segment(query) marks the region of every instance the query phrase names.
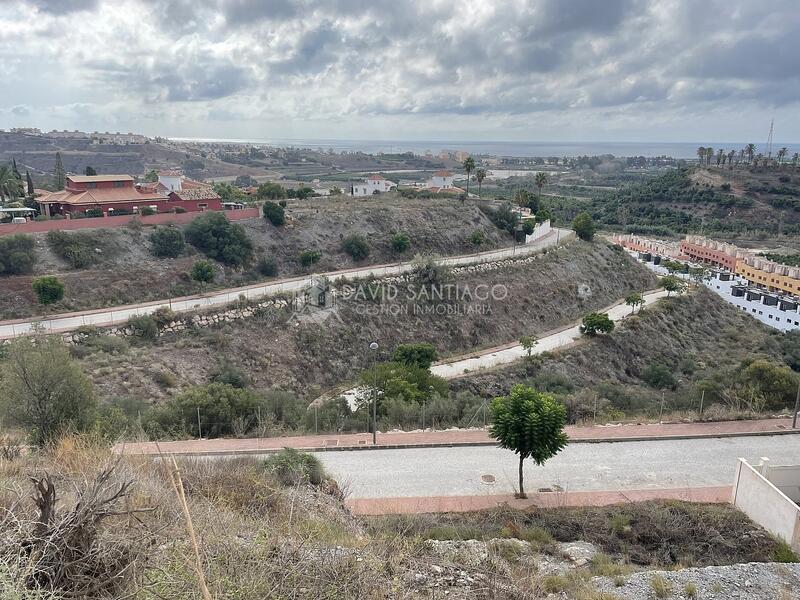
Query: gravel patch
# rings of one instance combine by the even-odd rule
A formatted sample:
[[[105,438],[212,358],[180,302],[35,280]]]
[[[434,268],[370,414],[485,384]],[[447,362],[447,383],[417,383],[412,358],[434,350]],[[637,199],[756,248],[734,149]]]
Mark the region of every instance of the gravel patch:
[[[695,598],[706,600],[791,600],[800,598],[800,564],[768,563],[748,563],[728,566],[718,566],[699,568],[689,568],[677,571],[647,571],[636,573],[625,578],[624,585],[617,587],[611,577],[593,577],[592,582],[599,591],[608,593],[621,600],[647,600],[660,598],[681,599],[693,598],[687,592],[687,584],[693,584],[696,588]],[[657,596],[654,590],[653,579],[661,577],[670,591],[666,596]]]

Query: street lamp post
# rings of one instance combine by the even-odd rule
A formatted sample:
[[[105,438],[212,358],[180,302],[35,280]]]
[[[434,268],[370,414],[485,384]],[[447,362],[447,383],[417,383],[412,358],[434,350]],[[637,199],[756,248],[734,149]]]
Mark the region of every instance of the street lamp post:
[[[794,410],[792,424],[792,429],[796,429],[798,411],[800,411],[800,383],[799,381]]]
[[[372,342],[369,346],[370,350],[374,351],[373,362],[373,428],[373,445],[377,445],[377,371],[376,367],[377,351],[379,347],[377,342]]]

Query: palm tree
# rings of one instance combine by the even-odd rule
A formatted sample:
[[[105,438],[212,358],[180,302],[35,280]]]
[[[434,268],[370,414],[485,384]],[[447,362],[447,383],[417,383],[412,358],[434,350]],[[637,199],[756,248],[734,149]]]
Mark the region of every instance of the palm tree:
[[[17,198],[19,194],[19,181],[13,171],[9,166],[5,165],[0,167],[0,202],[5,201],[6,197],[13,199]]]
[[[764,158],[762,153],[760,153],[752,159],[752,162],[754,166],[758,166],[758,163]]]
[[[748,157],[748,161],[752,164],[755,153],[756,148],[755,144],[751,143],[748,143],[745,148],[745,151]]]
[[[782,147],[777,153],[777,158],[779,165],[783,163],[784,158],[785,158],[788,152],[788,150],[786,147]]]
[[[718,167],[722,163],[724,166],[724,160],[725,154],[723,149],[718,149],[716,157],[716,163]]]
[[[706,148],[702,146],[698,147],[696,151],[699,161],[700,165],[701,163],[701,166],[705,159],[706,153]]]
[[[471,172],[475,169],[475,162],[472,157],[468,157],[464,160],[463,167],[467,175],[467,181],[466,192],[467,198],[469,195],[469,190],[470,176]]]
[[[733,168],[733,164],[735,155],[736,154],[735,150],[730,150],[728,154],[728,162],[729,168]]]
[[[547,173],[541,171],[536,174],[534,181],[535,184],[538,189],[539,204],[541,204],[541,198],[542,188],[546,185],[548,181],[548,177]]]
[[[477,169],[475,172],[476,181],[478,182],[479,188],[479,198],[481,197],[482,181],[486,178],[487,172],[483,169]]]
[[[714,151],[713,147],[707,147],[706,150],[706,165],[710,165],[710,162],[714,155]]]

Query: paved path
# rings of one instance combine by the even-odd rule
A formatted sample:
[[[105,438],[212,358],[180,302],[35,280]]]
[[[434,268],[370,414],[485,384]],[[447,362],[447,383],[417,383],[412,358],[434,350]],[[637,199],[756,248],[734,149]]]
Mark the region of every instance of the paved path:
[[[242,296],[252,299],[273,295],[297,292],[309,286],[312,275],[308,275],[253,285],[226,289],[203,295],[190,296],[116,307],[112,309],[101,309],[63,314],[31,319],[0,321],[0,340],[28,334],[36,323],[53,332],[67,332],[84,325],[107,326],[124,323],[132,316],[152,313],[164,306],[176,312],[191,311],[206,307],[229,304]],[[450,266],[487,262],[535,253],[574,236],[573,232],[561,229],[553,229],[550,233],[530,244],[473,254],[443,258],[439,261]],[[343,270],[319,274],[328,277],[332,282],[344,278],[362,278],[394,275],[409,271],[414,265],[410,262],[404,262]]]
[[[474,371],[493,368],[519,360],[527,355],[527,350],[517,343],[511,343],[457,357],[435,364],[431,368],[432,373],[445,379],[451,379],[467,376]],[[575,343],[582,337],[580,330],[580,321],[571,325],[543,334],[530,354],[534,355],[566,348]],[[325,393],[313,401],[311,405],[319,405],[338,397],[344,397],[352,410],[356,409],[361,399],[371,393],[370,389],[362,386],[347,389],[343,386]],[[617,322],[631,314],[631,310],[622,299],[600,311],[606,312],[613,321]],[[642,295],[647,306],[668,295],[665,290],[653,290]]]
[[[531,461],[525,463],[525,481],[529,491],[546,488],[580,491],[683,489],[732,485],[738,457],[756,464],[760,457],[769,457],[774,465],[795,464],[800,454],[800,435],[785,436],[668,440],[586,444],[571,444],[540,468]],[[350,499],[439,497],[446,496],[482,496],[513,493],[516,487],[518,462],[513,452],[496,447],[479,447],[394,449],[377,452],[329,452],[318,454],[328,472],[348,490]]]
[[[515,508],[524,509],[532,507],[552,508],[563,507],[602,506],[656,500],[681,500],[691,502],[716,503],[729,503],[732,495],[732,485],[695,488],[659,489],[651,490],[543,492],[528,493],[528,498],[524,500],[518,499],[512,494],[506,494],[471,496],[453,496],[350,499],[345,502],[355,515],[370,516],[393,514],[445,513],[452,512],[470,512],[492,508],[505,504]]]
[[[115,450],[135,454],[156,454],[160,452],[187,455],[216,455],[259,454],[288,447],[309,450],[356,450],[418,447],[491,446],[496,444],[483,429],[462,429],[460,430],[395,432],[377,433],[378,447],[372,446],[372,435],[367,433],[336,434],[244,439],[221,439],[185,440],[159,443],[151,442],[133,443],[117,446]],[[691,423],[635,424],[611,426],[568,426],[566,430],[572,443],[589,442],[726,437],[790,433],[791,418],[742,421]]]

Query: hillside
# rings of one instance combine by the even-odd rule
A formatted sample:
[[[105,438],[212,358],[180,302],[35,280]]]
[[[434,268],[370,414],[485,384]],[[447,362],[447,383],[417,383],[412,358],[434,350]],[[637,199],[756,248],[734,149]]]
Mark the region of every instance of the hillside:
[[[404,301],[405,290],[396,302],[386,301],[403,309],[380,311],[381,303],[357,296],[339,299],[333,310],[297,317],[286,311],[263,311],[258,317],[230,322],[218,327],[164,335],[154,344],[124,345],[110,353],[82,348],[82,365],[106,400],[130,397],[157,399],[173,396],[192,384],[206,383],[221,366],[232,367],[251,379],[254,389],[285,389],[310,400],[327,388],[355,379],[374,359],[387,360],[396,344],[407,342],[431,342],[443,357],[518,340],[521,335],[547,331],[575,320],[588,311],[608,305],[629,292],[654,287],[654,276],[626,255],[600,243],[575,242],[528,261],[507,261],[508,266],[493,271],[468,273],[450,282],[471,290],[477,285],[502,286],[507,293],[500,299],[452,301],[453,314],[434,314],[414,309],[429,303]],[[378,340],[382,347],[377,356],[370,356],[367,347],[371,340]]]
[[[287,450],[263,460],[252,457],[212,460],[144,461],[132,456],[115,457],[109,450],[79,437],[66,437],[39,455],[26,455],[3,461],[5,519],[2,524],[0,584],[5,599],[56,600],[71,598],[123,599],[274,598],[299,600],[370,599],[424,600],[444,597],[455,600],[518,600],[545,596],[586,600],[613,598],[596,590],[601,586],[633,584],[656,568],[672,570],[686,563],[705,568],[688,570],[703,591],[717,581],[714,597],[737,597],[745,575],[726,579],[715,565],[747,562],[749,597],[778,598],[780,590],[792,590],[800,572],[795,564],[776,565],[767,561],[797,559],[771,536],[731,506],[652,501],[604,508],[500,509],[460,515],[418,515],[364,520],[354,517],[346,507],[346,491],[327,475],[317,457]]]
[[[261,218],[240,222],[254,246],[256,257],[272,257],[275,261],[277,278],[308,272],[299,262],[299,252],[312,249],[322,252],[321,260],[312,266],[314,273],[353,267],[355,262],[341,250],[341,239],[356,232],[369,240],[369,256],[357,264],[377,264],[409,259],[418,253],[444,255],[465,254],[512,244],[511,236],[496,227],[475,204],[462,205],[449,199],[402,199],[394,193],[356,201],[350,197],[288,200],[286,224],[278,229]],[[204,257],[188,245],[184,254],[174,259],[153,257],[149,236],[151,228],[128,228],[86,230],[67,234],[86,240],[92,264],[76,270],[52,251],[44,234],[36,234],[36,265],[32,274],[0,277],[0,319],[112,306],[198,293],[199,289],[186,274],[196,259]],[[67,284],[64,301],[45,307],[37,305],[31,287],[32,278],[44,274],[57,274]],[[244,270],[230,269],[218,263],[216,279],[206,290],[247,284],[264,279],[255,262]],[[390,239],[397,232],[405,232],[412,241],[404,255],[393,252]],[[478,247],[469,240],[474,231],[481,231],[484,242]]]
[[[506,394],[514,384],[527,383],[552,392],[564,399],[574,412],[573,418],[591,418],[595,394],[599,397],[600,418],[611,420],[637,415],[657,418],[663,387],[666,395],[665,411],[698,410],[702,390],[706,390],[705,407],[718,404],[705,414],[710,417],[728,410],[731,417],[738,411],[747,411],[743,397],[738,407],[735,401],[742,375],[750,363],[759,359],[786,370],[782,355],[786,337],[740,312],[710,291],[702,289],[683,296],[665,299],[622,321],[610,335],[587,338],[573,348],[554,354],[547,353],[532,360],[521,361],[503,369],[467,376],[454,382],[453,387],[488,397]],[[793,399],[794,387],[790,384],[785,397],[769,408],[773,410]]]
[[[697,167],[674,169],[640,182],[621,186],[611,191],[595,191],[590,199],[553,199],[550,204],[557,215],[567,216],[578,210],[588,210],[601,225],[630,232],[658,235],[675,235],[702,231],[720,236],[764,239],[779,235],[790,236],[800,234],[800,171],[787,165],[781,168],[753,167],[738,167],[734,169],[715,167]]]

